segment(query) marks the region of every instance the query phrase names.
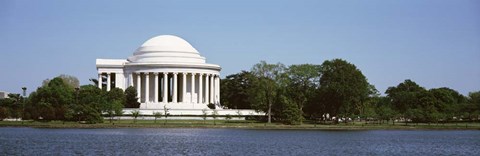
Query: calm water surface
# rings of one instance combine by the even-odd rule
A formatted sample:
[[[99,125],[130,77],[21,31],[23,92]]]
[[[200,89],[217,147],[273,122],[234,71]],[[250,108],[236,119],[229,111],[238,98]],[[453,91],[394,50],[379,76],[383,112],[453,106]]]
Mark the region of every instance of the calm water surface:
[[[0,155],[7,155],[248,155],[385,155],[480,155],[480,131],[439,131],[417,130],[413,131],[403,130],[339,131],[276,130],[253,130],[231,129],[151,129],[147,128],[129,129],[47,129],[25,128],[0,128]]]

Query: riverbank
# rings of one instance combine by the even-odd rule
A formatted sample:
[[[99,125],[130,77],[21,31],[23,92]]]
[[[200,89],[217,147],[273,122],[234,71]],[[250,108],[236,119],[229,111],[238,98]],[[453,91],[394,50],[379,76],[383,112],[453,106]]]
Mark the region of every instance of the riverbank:
[[[294,129],[317,130],[394,130],[472,130],[480,130],[480,123],[457,123],[435,124],[427,124],[423,123],[406,125],[403,123],[396,123],[394,126],[392,123],[386,124],[370,124],[359,122],[344,124],[329,125],[306,123],[299,125],[286,125],[278,123],[267,124],[262,122],[246,121],[233,121],[219,120],[215,121],[209,120],[205,121],[199,120],[159,120],[155,121],[149,120],[138,120],[134,122],[133,120],[123,120],[110,122],[107,120],[103,123],[91,124],[87,124],[75,122],[49,121],[51,122],[25,121],[0,121],[0,127],[22,127],[45,128],[222,128],[245,129]]]

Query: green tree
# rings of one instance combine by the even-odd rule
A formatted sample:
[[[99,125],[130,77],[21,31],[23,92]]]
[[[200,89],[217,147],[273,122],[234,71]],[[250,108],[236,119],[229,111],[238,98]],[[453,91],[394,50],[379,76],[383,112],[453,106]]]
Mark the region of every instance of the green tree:
[[[157,118],[161,118],[163,114],[161,113],[163,112],[153,112],[153,116],[155,117],[154,123],[156,123]]]
[[[441,116],[436,107],[435,108],[436,103],[438,103],[434,96],[430,92],[426,91],[420,93],[419,100],[419,105],[416,106],[416,108],[420,110],[423,118],[417,118],[416,121],[419,122],[429,122],[427,123],[434,122],[438,122],[438,121]]]
[[[74,121],[75,117],[75,112],[73,108],[69,108],[65,113],[64,118],[65,116],[65,120],[63,120],[63,125],[67,120],[70,121]]]
[[[415,117],[415,115],[411,113],[419,110],[411,110],[417,108],[420,104],[419,100],[422,93],[427,91],[424,88],[420,86],[416,83],[408,79],[406,80],[395,87],[389,87],[386,91],[387,97],[391,99],[391,102],[394,109],[398,111],[404,118],[409,116],[410,117]],[[409,115],[407,115],[407,112],[409,112]]]
[[[7,107],[2,107],[4,106],[0,107],[0,120],[2,120],[9,117],[10,115]]]
[[[468,101],[478,107],[480,107],[480,91],[476,91],[478,92],[470,92],[468,97]]]
[[[378,119],[383,120],[381,121],[385,120],[388,122],[389,120],[393,120],[394,121],[396,117],[396,113],[392,106],[390,101],[391,99],[387,97],[375,97],[376,104],[374,107],[375,111],[375,115],[376,113]]]
[[[122,89],[118,88],[113,88],[109,91],[108,91],[106,95],[107,101],[111,102],[116,101],[121,102],[119,103],[123,105],[126,101],[126,95]]]
[[[462,114],[461,110],[461,106],[467,103],[466,97],[454,90],[449,88],[444,87],[442,88],[438,88],[430,89],[429,92],[433,95],[436,100],[435,101],[435,106],[438,111],[440,118],[446,121],[450,120],[454,117],[459,116]]]
[[[133,110],[132,112],[131,110],[131,114],[134,118],[133,122],[136,123],[137,117],[141,116],[140,115],[140,111],[136,110]]]
[[[18,114],[15,110],[17,106],[16,106],[17,101],[15,98],[16,95],[12,94],[9,94],[9,97],[4,99],[0,99],[0,120],[2,120],[6,118],[11,118],[18,115],[15,114]],[[13,116],[12,114],[13,112]]]
[[[363,104],[369,97],[372,92],[372,87],[367,81],[366,77],[362,73],[356,66],[344,60],[340,59],[335,59],[333,60],[327,60],[321,65],[320,72],[322,75],[320,79],[320,88],[318,94],[319,98],[322,102],[323,107],[326,112],[334,116],[343,115],[345,118],[353,114],[361,114]]]
[[[79,121],[85,121],[85,122],[90,124],[101,123],[103,122],[103,118],[99,110],[93,106],[89,105],[80,105],[77,109],[78,113],[77,117]]]
[[[292,99],[298,104],[299,110],[300,108],[302,115],[304,111],[304,107],[308,101],[312,101],[315,95],[315,93],[319,86],[320,74],[320,65],[304,64],[298,65],[290,65],[286,72],[289,78],[288,91]]]
[[[365,108],[364,109],[363,113],[359,116],[357,117],[361,117],[361,118],[366,120],[367,121],[371,119],[374,119],[380,121],[378,122],[382,122],[383,120],[378,113],[378,109],[377,111],[374,107],[370,107],[368,106]]]
[[[65,115],[68,110],[70,105],[74,102],[74,88],[70,85],[65,82],[61,77],[57,77],[47,82],[49,83],[37,89],[36,93],[31,96],[30,98],[33,109],[31,109],[33,116],[34,119],[42,118],[46,120],[66,120]]]
[[[473,92],[469,93],[468,98],[468,102],[465,106],[464,104],[463,110],[466,112],[468,112],[468,115],[466,115],[470,120],[475,119],[473,120],[478,120],[480,117],[480,91],[476,91],[478,92]]]
[[[298,104],[288,97],[282,94],[282,92],[278,92],[280,93],[278,97],[276,102],[277,104],[274,110],[276,118],[286,124],[301,124],[303,120],[302,112],[300,109]]]
[[[253,86],[255,78],[251,72],[245,71],[241,71],[240,73],[229,75],[220,81],[221,85],[220,84],[221,90],[221,103],[224,107],[232,109],[251,109],[251,102],[250,98],[249,91]]]
[[[79,82],[78,78],[77,78],[74,76],[63,74],[60,75],[56,77],[59,78],[63,80],[64,82],[64,83],[68,84],[71,88],[75,88],[79,87]],[[49,79],[47,79],[42,82],[42,86],[44,86],[48,85],[51,80]]]
[[[418,121],[419,119],[423,119],[423,114],[421,110],[417,108],[408,108],[404,114],[403,115],[405,119],[405,124],[408,125],[408,122],[411,121]]]
[[[282,79],[282,75],[285,69],[284,65],[280,63],[274,64],[269,64],[264,61],[260,61],[262,62],[256,64],[252,67],[251,71],[257,78],[256,82],[252,88],[254,92],[250,92],[252,99],[253,108],[260,111],[267,112],[268,118],[268,123],[271,123],[272,113],[272,106],[277,96],[277,92],[279,85],[279,83]]]
[[[446,88],[436,89],[432,89],[428,91],[419,85],[412,81],[407,79],[395,87],[389,87],[386,92],[391,100],[393,107],[407,120],[411,120],[414,122],[437,122],[448,117],[447,113],[454,110],[451,106],[454,106],[455,101],[461,100],[459,95],[455,95],[454,91]]]
[[[101,107],[102,112],[106,112],[107,114],[110,118],[110,122],[111,124],[114,117],[118,112],[123,110],[124,102],[125,104],[126,99],[125,95],[122,89],[118,88],[112,88],[111,90],[106,93],[106,101]]]
[[[125,90],[125,105],[124,103],[125,108],[139,108],[140,104],[138,101],[138,97],[137,90],[132,85]]]
[[[76,117],[78,121],[85,121],[88,123],[99,123],[103,122],[102,112],[104,112],[105,111],[108,105],[107,92],[98,88],[97,86],[89,85],[82,85],[78,93],[78,104],[74,106],[74,111],[77,117]],[[116,102],[117,107],[119,104],[119,102]],[[115,109],[111,108],[113,109],[111,110],[117,110]]]
[[[120,121],[120,117],[123,116],[124,112],[123,109],[116,109],[115,112],[115,116],[119,117],[118,118],[118,121]],[[123,105],[122,106],[123,108]]]
[[[105,111],[110,118],[110,123],[112,123],[113,119],[115,116],[116,115],[120,113],[118,112],[122,112],[123,108],[123,103],[119,100],[115,100],[113,101],[108,103],[108,108],[103,111],[104,113]]]

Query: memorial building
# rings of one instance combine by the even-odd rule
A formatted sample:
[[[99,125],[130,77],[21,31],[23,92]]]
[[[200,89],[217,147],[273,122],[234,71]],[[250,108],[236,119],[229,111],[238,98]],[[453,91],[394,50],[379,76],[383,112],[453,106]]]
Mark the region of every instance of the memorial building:
[[[220,102],[220,72],[221,68],[219,65],[206,63],[206,58],[200,55],[200,53],[186,41],[180,37],[169,35],[161,35],[150,39],[145,42],[127,59],[96,59],[96,65],[98,72],[99,88],[104,88],[108,91],[113,88],[117,87],[124,90],[131,85],[137,89],[140,104],[140,109],[163,109],[165,106],[171,109],[208,109],[207,104],[211,103],[218,105]]]

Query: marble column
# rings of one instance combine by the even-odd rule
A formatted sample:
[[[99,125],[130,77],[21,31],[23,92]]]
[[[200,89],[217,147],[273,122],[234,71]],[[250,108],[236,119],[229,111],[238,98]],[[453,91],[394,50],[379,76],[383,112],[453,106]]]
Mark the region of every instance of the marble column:
[[[137,86],[138,98],[138,102],[142,103],[140,102],[142,101],[141,98],[141,73],[140,72],[135,74],[137,74]]]
[[[155,79],[153,80],[155,80],[154,85],[154,103],[158,103],[158,87],[159,89],[158,84],[158,73],[156,72],[153,74],[155,75]]]
[[[107,73],[107,89],[105,90],[110,91],[111,87],[111,73]]]
[[[199,75],[199,87],[198,102],[196,103],[203,103],[203,75],[205,74],[201,73]]]
[[[194,103],[196,102],[194,102],[195,98],[194,100],[195,85],[195,73],[191,73],[191,102]]]
[[[221,80],[218,74],[217,77],[217,84],[216,89],[217,87],[216,92],[216,98],[217,96],[216,101],[217,99],[216,103],[220,103],[220,80]]]
[[[102,73],[99,73],[98,76],[98,86],[101,90],[102,88],[102,82],[103,84],[102,79]]]
[[[149,85],[149,73],[147,73],[149,72],[145,73],[145,103],[146,103],[150,102],[149,95],[150,90]]]
[[[163,74],[164,76],[163,80],[164,78],[163,87],[164,85],[163,89],[164,87],[163,92],[163,101],[164,103],[168,103],[168,74],[169,73],[165,72]]]
[[[186,92],[186,74],[188,73],[182,73],[182,93],[181,98],[182,96],[182,101],[180,102],[185,103],[186,101],[185,102]]]
[[[210,74],[207,74],[205,80],[206,81],[205,88],[206,92],[205,90],[205,103],[208,104],[209,104],[209,90],[210,92],[209,87],[209,78]]]
[[[212,99],[212,103],[215,103],[216,105],[217,97],[216,95],[217,91],[217,84],[218,86],[217,81],[217,75],[214,75],[212,82],[213,82],[213,86]]]
[[[172,101],[173,103],[177,103],[178,92],[177,88],[178,90],[178,86],[177,75],[179,73],[174,72],[176,73],[173,73],[173,83],[172,81],[173,87],[173,94]]]
[[[214,75],[211,75],[210,80],[210,96],[209,100],[210,99],[209,103],[215,103],[214,100],[214,90],[215,92],[214,85]]]
[[[132,71],[129,75],[129,86],[133,86],[133,73]]]

